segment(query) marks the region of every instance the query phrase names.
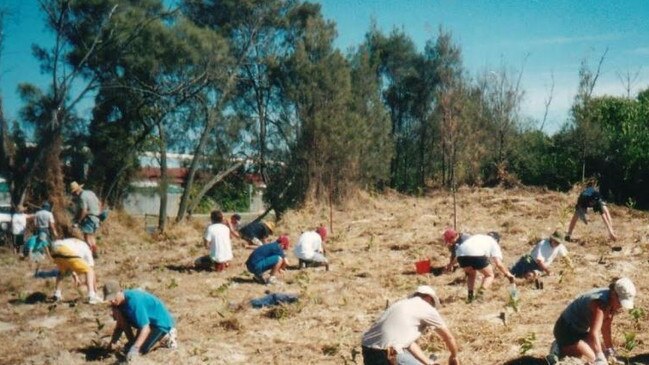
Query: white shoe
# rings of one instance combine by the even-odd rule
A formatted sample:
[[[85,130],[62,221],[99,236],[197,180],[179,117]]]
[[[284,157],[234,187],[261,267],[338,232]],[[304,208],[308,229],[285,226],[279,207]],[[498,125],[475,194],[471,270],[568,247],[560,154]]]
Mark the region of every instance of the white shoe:
[[[96,296],[93,296],[88,298],[88,304],[94,305],[95,304],[99,304],[103,303],[103,300],[100,298]]]
[[[268,280],[268,284],[275,284],[279,283],[279,280],[274,276],[270,276]]]
[[[178,345],[177,344],[177,332],[175,328],[172,328],[168,334],[163,338],[163,345],[168,348],[171,349],[177,349]]]

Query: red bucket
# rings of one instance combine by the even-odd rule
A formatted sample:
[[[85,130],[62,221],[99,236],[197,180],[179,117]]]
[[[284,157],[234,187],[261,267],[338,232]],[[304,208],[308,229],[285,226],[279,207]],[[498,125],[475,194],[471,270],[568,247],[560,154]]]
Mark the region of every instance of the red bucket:
[[[416,271],[417,274],[429,274],[431,271],[430,260],[423,260],[415,263]]]

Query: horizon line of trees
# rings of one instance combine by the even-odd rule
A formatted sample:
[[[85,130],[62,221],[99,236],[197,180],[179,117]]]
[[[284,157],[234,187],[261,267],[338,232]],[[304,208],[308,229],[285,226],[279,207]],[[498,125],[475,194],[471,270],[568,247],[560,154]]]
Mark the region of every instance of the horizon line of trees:
[[[179,222],[230,173],[243,171],[232,157],[251,157],[268,187],[265,199],[278,214],[311,199],[340,201],[356,189],[392,189],[416,195],[428,188],[522,183],[564,190],[586,178],[596,178],[610,200],[648,209],[649,197],[644,192],[649,173],[649,88],[632,97],[592,96],[606,53],[593,71],[585,61],[580,70],[580,84],[567,122],[551,137],[542,131],[545,120],[528,120],[519,113],[524,94],[519,82],[524,72],[501,64],[497,72],[483,72],[472,77],[463,65],[461,48],[443,27],[419,51],[410,37],[398,28],[386,34],[373,23],[361,44],[345,53],[335,48],[336,24],[324,18],[319,5],[299,0],[181,0],[171,9],[161,0],[39,0],[39,4],[55,43],[33,46],[33,53],[52,82],[44,90],[26,82],[18,87],[23,101],[19,122],[4,119],[0,94],[1,172],[9,182],[13,204],[51,200],[58,215],[66,208],[65,183],[83,179],[107,204],[119,206],[138,167],[138,155],[144,151],[158,151],[162,175],[159,230],[166,227],[167,150],[193,154],[177,218]],[[90,97],[95,101],[91,116],[83,118],[75,109],[81,99]],[[87,174],[74,166],[66,176],[64,160],[90,164]],[[23,126],[33,128],[36,147],[27,146]],[[213,177],[198,174],[198,170],[212,170]],[[0,26],[7,12],[0,12]]]

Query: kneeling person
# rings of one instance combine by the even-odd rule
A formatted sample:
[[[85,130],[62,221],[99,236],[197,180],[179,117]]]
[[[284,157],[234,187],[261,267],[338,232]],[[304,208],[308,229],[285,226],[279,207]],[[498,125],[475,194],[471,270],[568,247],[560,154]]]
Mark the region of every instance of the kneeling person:
[[[56,280],[56,290],[54,296],[55,300],[59,301],[62,300],[61,287],[63,278],[70,273],[72,273],[75,283],[79,285],[79,280],[77,275],[84,275],[88,293],[88,303],[93,304],[102,302],[96,295],[96,278],[94,270],[94,262],[92,253],[89,247],[84,241],[74,238],[67,239],[57,240],[52,243],[52,250],[51,255],[59,271]]]
[[[326,227],[321,226],[316,229],[317,230],[304,232],[299,238],[294,250],[294,254],[299,260],[299,267],[315,266],[324,265],[327,271],[329,270],[329,266],[327,258],[325,257],[326,251],[324,244],[327,234]]]
[[[568,256],[568,251],[563,242],[561,232],[555,231],[549,238],[539,241],[532,250],[530,254],[523,255],[514,266],[510,270],[513,275],[519,278],[525,278],[529,280],[537,278],[542,272],[548,275],[550,274],[550,266],[557,256],[565,258],[570,266],[572,266],[571,260]]]
[[[256,281],[260,283],[275,283],[277,275],[282,273],[283,269],[289,265],[285,252],[289,245],[288,236],[282,235],[274,242],[265,244],[255,249],[250,255],[246,262],[247,269],[253,274]],[[270,270],[270,275],[267,282],[263,277],[263,273]]]
[[[124,332],[128,340],[127,362],[140,355],[148,353],[157,342],[161,341],[162,345],[172,349],[177,347],[175,323],[173,318],[161,300],[155,296],[143,290],[135,289],[122,290],[118,282],[111,280],[106,283],[103,289],[105,301],[109,302],[112,308],[112,313],[116,323],[108,348],[110,351]],[[133,334],[133,327],[137,330],[137,334]]]

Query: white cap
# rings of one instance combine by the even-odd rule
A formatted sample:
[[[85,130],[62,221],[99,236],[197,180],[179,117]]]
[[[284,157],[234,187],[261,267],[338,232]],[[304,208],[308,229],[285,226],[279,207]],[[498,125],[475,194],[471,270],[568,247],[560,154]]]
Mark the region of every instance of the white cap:
[[[430,296],[434,301],[434,305],[437,309],[440,305],[440,301],[436,294],[436,293],[432,287],[425,285],[421,285],[423,286],[420,286],[416,289],[415,294],[417,294],[417,293]]]
[[[628,310],[633,309],[634,305],[634,299],[636,295],[636,289],[634,285],[630,279],[625,277],[617,280],[614,285],[615,292],[616,292],[621,305],[623,308]]]

